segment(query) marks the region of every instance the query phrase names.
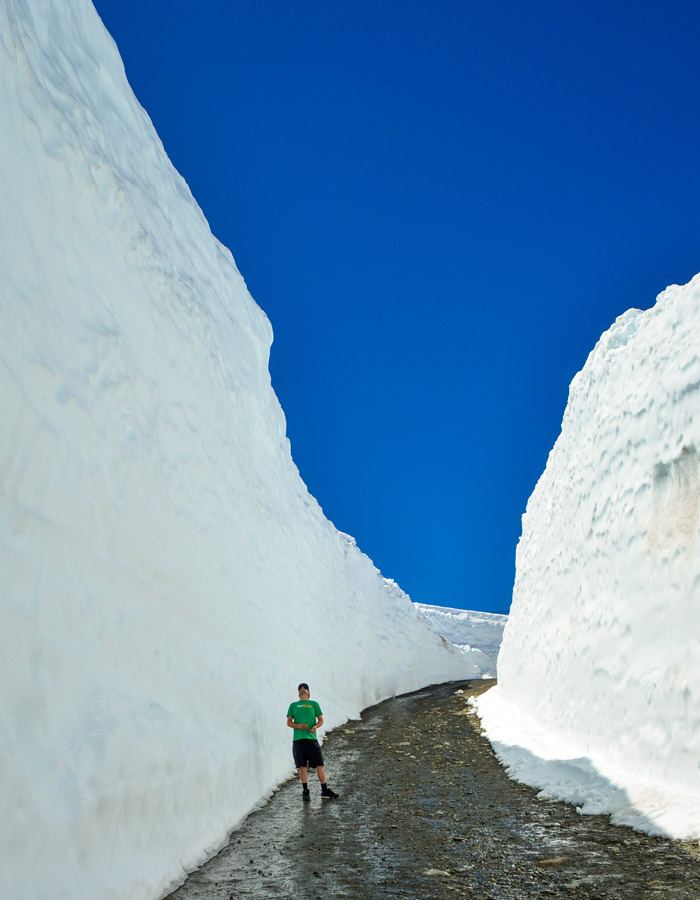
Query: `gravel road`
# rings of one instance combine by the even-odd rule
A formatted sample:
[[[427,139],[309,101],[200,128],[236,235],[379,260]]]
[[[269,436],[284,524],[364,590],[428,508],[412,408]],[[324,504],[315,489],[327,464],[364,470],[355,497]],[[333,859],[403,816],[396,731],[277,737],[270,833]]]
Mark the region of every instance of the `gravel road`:
[[[508,780],[465,700],[494,683],[472,681],[431,687],[386,701],[363,712],[362,719],[334,730],[323,743],[329,784],[342,795],[339,801],[321,801],[316,778],[310,778],[312,803],[303,803],[297,779],[284,784],[265,807],[254,813],[232,834],[228,845],[170,896],[167,900],[317,900],[394,898],[428,900],[454,897],[475,900],[528,900],[532,898],[566,898],[570,900],[700,900],[700,857],[696,845],[649,837],[609,823],[606,817],[578,815],[570,805],[537,799],[535,790]]]

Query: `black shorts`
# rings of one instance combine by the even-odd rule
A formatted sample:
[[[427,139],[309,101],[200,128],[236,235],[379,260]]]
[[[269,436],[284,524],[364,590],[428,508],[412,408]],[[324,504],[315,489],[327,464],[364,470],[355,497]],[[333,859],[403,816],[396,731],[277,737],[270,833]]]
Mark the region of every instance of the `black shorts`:
[[[301,739],[293,741],[292,745],[295,767],[309,767],[314,768],[324,765],[323,758],[320,746],[317,740],[313,739]]]

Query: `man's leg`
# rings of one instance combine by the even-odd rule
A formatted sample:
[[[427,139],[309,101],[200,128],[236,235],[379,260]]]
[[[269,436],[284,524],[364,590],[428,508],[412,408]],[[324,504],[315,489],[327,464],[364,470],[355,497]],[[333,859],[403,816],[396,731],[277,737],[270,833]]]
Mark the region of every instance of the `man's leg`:
[[[322,787],[322,796],[331,799],[338,799],[338,794],[327,786],[326,781],[325,766],[317,766],[317,774]]]
[[[307,779],[307,767],[305,766],[298,767],[299,777],[303,788],[302,795],[302,799],[306,801],[310,800],[310,796],[308,788]]]
[[[293,742],[292,753],[293,751],[294,761],[298,771],[300,781],[303,789],[302,794],[302,799],[306,801],[310,799],[307,782],[308,774],[307,768],[308,760],[304,747],[300,746],[308,743],[305,741]]]

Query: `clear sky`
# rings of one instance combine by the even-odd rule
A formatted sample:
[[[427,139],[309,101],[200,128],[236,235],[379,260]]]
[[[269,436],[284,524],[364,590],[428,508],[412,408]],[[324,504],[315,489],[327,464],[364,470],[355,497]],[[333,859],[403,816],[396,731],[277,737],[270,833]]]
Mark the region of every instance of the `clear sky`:
[[[326,515],[417,601],[473,609],[508,611],[522,514],[560,428],[570,382],[603,331],[628,307],[648,308],[667,284],[687,282],[700,268],[700,7],[697,2],[588,0],[584,3],[446,0],[355,0],[351,3],[275,0],[98,0],[94,5],[119,46],[129,81],[218,238],[230,248],[253,296],[274,325],[271,380],[286,414],[294,461]]]

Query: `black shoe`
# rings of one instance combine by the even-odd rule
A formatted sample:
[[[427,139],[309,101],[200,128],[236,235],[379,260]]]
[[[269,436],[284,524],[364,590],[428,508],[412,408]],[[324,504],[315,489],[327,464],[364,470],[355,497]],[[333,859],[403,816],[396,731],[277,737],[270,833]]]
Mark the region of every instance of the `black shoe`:
[[[327,787],[322,788],[321,796],[325,799],[338,799],[339,795],[331,789]]]
[[[308,789],[309,788],[304,788],[302,794],[302,800],[305,801],[310,801],[310,793]]]

